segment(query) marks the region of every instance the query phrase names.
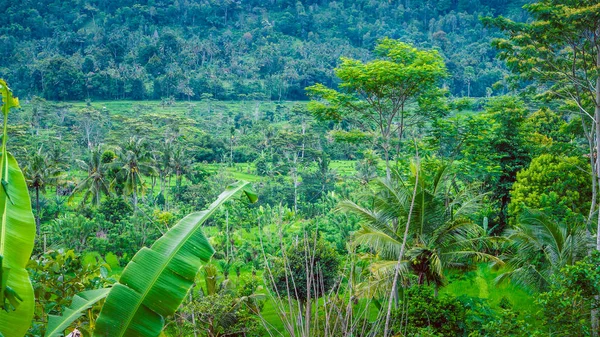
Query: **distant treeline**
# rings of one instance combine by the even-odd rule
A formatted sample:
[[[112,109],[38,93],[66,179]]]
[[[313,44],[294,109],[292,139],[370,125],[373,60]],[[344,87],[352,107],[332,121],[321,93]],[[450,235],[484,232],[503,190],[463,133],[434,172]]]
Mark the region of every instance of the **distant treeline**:
[[[403,40],[425,48],[436,48],[443,54],[451,76],[445,81],[450,93],[456,96],[487,96],[508,91],[503,64],[497,61],[489,40],[497,33],[485,29],[478,18],[485,15],[503,15],[524,21],[522,6],[527,0],[461,0],[393,1],[357,0],[334,1],[324,0],[228,0],[122,1],[92,0],[88,1],[38,0],[11,1],[0,0],[3,11],[0,22],[0,77],[7,79],[18,96],[38,95],[51,100],[110,99],[157,99],[167,97],[196,100],[204,94],[212,94],[215,99],[306,99],[304,88],[317,82],[335,86],[334,68],[341,56],[370,59],[370,52],[378,39],[386,36]]]

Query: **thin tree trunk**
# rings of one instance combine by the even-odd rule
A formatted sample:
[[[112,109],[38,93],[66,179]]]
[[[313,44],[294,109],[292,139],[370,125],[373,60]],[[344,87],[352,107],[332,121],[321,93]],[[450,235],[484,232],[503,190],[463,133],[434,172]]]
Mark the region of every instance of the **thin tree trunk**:
[[[413,210],[416,197],[417,189],[419,178],[419,173],[420,169],[417,165],[415,180],[415,184],[407,221],[406,224],[402,243],[400,253],[398,257],[397,263],[395,267],[393,283],[392,284],[392,288],[389,299],[384,328],[384,333],[383,337],[388,337],[390,333],[390,322],[392,307],[392,299],[398,283],[400,266],[402,261],[406,245]],[[418,151],[417,153],[417,162],[418,160]]]
[[[595,170],[596,172],[597,186],[600,185],[600,75],[596,75],[596,101],[594,118],[595,116],[595,130],[596,152],[595,162],[596,164]],[[591,310],[591,314],[592,336],[597,337],[599,329],[598,314],[598,310],[596,309]],[[598,214],[596,238],[596,250],[600,251],[600,214]],[[596,65],[597,69],[600,69],[600,49],[597,50],[596,57]],[[596,303],[600,299],[597,294],[595,297]]]
[[[138,202],[137,193],[136,189],[137,190],[136,186],[134,186],[133,191],[133,200],[134,212],[137,212],[137,204]]]
[[[40,233],[40,211],[39,192],[39,187],[36,187],[36,234],[39,235]]]

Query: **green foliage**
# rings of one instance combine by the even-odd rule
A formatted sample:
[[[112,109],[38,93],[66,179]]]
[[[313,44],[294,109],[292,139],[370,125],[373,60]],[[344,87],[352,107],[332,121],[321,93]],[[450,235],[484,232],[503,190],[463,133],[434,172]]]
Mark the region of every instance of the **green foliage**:
[[[438,90],[439,81],[447,75],[443,59],[436,50],[420,50],[408,44],[388,38],[380,39],[375,49],[375,54],[380,58],[367,62],[342,57],[340,65],[334,70],[341,82],[338,90],[328,88],[321,84],[318,84],[305,88],[311,100],[307,105],[307,109],[319,120],[352,121],[377,136],[376,140],[383,152],[388,178],[390,174],[389,163],[392,137],[395,137],[397,142],[401,142],[407,125],[415,123],[414,119],[418,120],[434,117],[429,115],[434,111],[429,109],[410,113],[406,110],[408,104],[416,100],[430,105],[428,100],[420,101],[421,97],[429,96],[433,97]]]
[[[90,152],[88,162],[78,161],[80,167],[87,172],[87,177],[80,182],[73,190],[70,197],[71,201],[77,193],[83,192],[83,197],[80,204],[84,205],[87,201],[89,197],[93,205],[97,207],[100,206],[102,196],[104,195],[110,197],[108,173],[107,164],[113,161],[111,154],[104,156],[108,152],[103,152],[99,146],[94,148]]]
[[[395,3],[358,0],[352,2],[272,1],[249,0],[243,3],[210,1],[185,5],[127,1],[111,4],[86,4],[75,1],[55,2],[47,0],[33,2],[5,4],[6,19],[0,25],[0,50],[4,60],[2,74],[12,81],[20,80],[17,93],[38,95],[53,100],[157,99],[174,97],[178,100],[198,99],[282,100],[305,99],[304,86],[316,83],[334,83],[336,77],[331,70],[342,55],[367,60],[369,51],[379,39],[389,36],[418,45],[439,49],[447,60],[453,75],[447,83],[453,95],[485,96],[492,84],[503,79],[503,65],[494,60],[495,53],[488,41],[497,34],[484,28],[478,17],[492,13],[521,18],[521,0],[501,1],[460,0],[454,1]],[[43,40],[48,43],[42,50],[36,49]],[[36,57],[24,57],[17,50]],[[268,13],[268,19],[263,17],[259,13]]]
[[[511,199],[509,206],[509,214],[512,218],[513,224],[517,217],[527,208],[541,211],[559,221],[580,221],[589,211],[589,204],[592,197],[591,187],[589,183],[590,173],[588,172],[589,162],[585,157],[568,157],[549,154],[544,154],[533,159],[528,168],[520,171],[510,193]]]
[[[600,254],[596,251],[573,265],[566,266],[554,275],[549,290],[538,295],[536,302],[541,307],[540,318],[543,327],[542,333],[557,336],[591,336],[592,324],[590,317],[591,310],[599,307],[598,297],[600,293]]]
[[[110,266],[96,253],[88,253],[84,255],[76,253],[72,250],[52,250],[31,260],[27,266],[33,280],[36,306],[33,326],[28,336],[38,336],[50,328],[46,325],[49,315],[55,316],[63,314],[68,306],[77,294],[83,291],[104,288],[116,281],[108,277]],[[93,322],[100,308],[95,307],[93,315],[79,321],[78,326],[89,326],[89,322]]]
[[[464,323],[466,320],[466,311],[461,302],[453,297],[434,297],[432,288],[427,287],[418,286],[408,288],[403,295],[399,308],[393,312],[393,324],[392,329],[393,333],[400,334],[404,331],[410,332],[410,336],[459,336],[464,335],[467,328]]]
[[[270,269],[265,275],[265,282],[271,287],[273,291],[283,296],[291,296],[304,305],[309,298],[319,298],[332,289],[338,280],[339,259],[335,251],[328,244],[321,240],[312,245],[310,238],[291,245],[282,257],[276,259]]]
[[[175,312],[191,287],[202,262],[207,262],[214,252],[207,240],[199,229],[203,222],[223,204],[246,186],[248,182],[240,182],[227,188],[206,211],[193,213],[179,222],[149,248],[142,248],[124,270],[117,284],[113,286],[98,318],[95,335],[100,336],[157,336],[164,329],[164,317],[171,315]],[[251,201],[256,201],[256,196],[245,191]]]
[[[34,310],[34,297],[32,285],[25,268],[32,252],[35,236],[35,225],[25,179],[14,157],[7,151],[8,121],[10,108],[19,108],[19,100],[15,98],[4,80],[0,80],[0,94],[2,98],[2,111],[4,120],[2,142],[2,156],[0,162],[0,178],[1,182],[0,195],[0,214],[2,215],[0,223],[0,259],[1,263],[0,296],[0,306],[4,309],[0,311],[0,334],[7,336],[23,336],[29,327]]]
[[[551,283],[552,275],[556,274],[563,267],[574,264],[586,255],[591,247],[591,238],[583,224],[562,219],[558,220],[538,211],[523,211],[517,221],[516,228],[508,230],[505,234],[508,240],[507,246],[501,258],[506,262],[506,269],[496,280],[500,281],[508,279],[517,284],[532,289],[545,290]]]
[[[98,209],[98,213],[102,214],[106,220],[111,223],[116,223],[120,221],[128,219],[132,213],[132,209],[130,205],[122,198],[117,197],[115,198],[111,198],[109,197],[103,201]]]
[[[73,322],[83,315],[83,311],[91,309],[92,306],[99,301],[103,300],[108,295],[109,289],[107,288],[100,289],[90,290],[75,295],[71,305],[69,308],[65,308],[62,316],[58,316],[50,315],[48,319],[48,324],[45,336],[52,337],[63,336],[62,332],[70,326]]]
[[[445,284],[445,273],[452,268],[468,269],[474,261],[497,261],[496,257],[480,249],[490,244],[481,228],[467,217],[479,208],[482,195],[478,194],[473,187],[453,188],[447,165],[427,167],[412,165],[410,176],[405,177],[396,171],[391,179],[382,179],[377,182],[376,190],[364,192],[363,199],[367,206],[347,200],[340,202],[339,208],[348,213],[356,215],[361,221],[361,229],[355,232],[353,244],[367,247],[377,254],[371,269],[373,276],[380,279],[382,284],[389,284],[403,241],[404,227],[410,216],[409,233],[405,254],[399,271],[406,282],[411,274],[417,275],[418,284],[430,284],[438,287]],[[414,204],[411,208],[415,184],[417,185]]]
[[[228,336],[226,335],[257,337],[265,335],[258,315],[262,303],[256,293],[258,280],[254,278],[241,282],[237,288],[233,287],[222,287],[219,292],[204,294],[202,293],[192,296],[182,312],[187,316],[183,328],[184,333],[190,335],[193,333],[203,332],[210,336]]]

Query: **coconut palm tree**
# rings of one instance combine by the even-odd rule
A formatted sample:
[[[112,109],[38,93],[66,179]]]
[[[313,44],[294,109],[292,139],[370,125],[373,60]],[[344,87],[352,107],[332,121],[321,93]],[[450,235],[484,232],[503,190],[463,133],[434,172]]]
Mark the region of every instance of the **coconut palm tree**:
[[[509,246],[501,257],[506,263],[506,269],[495,281],[500,282],[509,280],[522,286],[544,291],[550,284],[550,278],[565,266],[572,265],[587,255],[594,248],[594,239],[587,235],[584,223],[572,223],[558,222],[540,211],[526,210],[518,218],[516,228],[507,230],[506,235]]]
[[[176,185],[177,195],[179,196],[182,184],[182,180],[184,176],[188,176],[191,172],[192,161],[186,152],[186,149],[181,146],[175,148],[172,154],[171,161],[171,168],[175,174],[176,180]]]
[[[172,174],[172,167],[171,162],[173,154],[174,149],[173,140],[172,138],[167,138],[160,145],[158,150],[152,153],[153,160],[153,164],[158,174],[159,181],[160,187],[160,194],[165,200],[165,205],[167,205],[167,201],[168,199],[166,194],[167,180]]]
[[[81,169],[87,171],[87,177],[80,182],[74,189],[70,195],[69,200],[72,200],[75,195],[82,192],[84,193],[83,197],[81,201],[81,205],[87,203],[89,199],[95,206],[99,206],[103,195],[109,196],[110,194],[109,183],[107,177],[107,163],[103,162],[101,146],[97,146],[90,150],[88,161],[76,160]]]
[[[35,191],[36,217],[35,215],[37,232],[39,235],[40,223],[40,193],[45,194],[46,192],[46,187],[56,183],[61,176],[62,172],[50,162],[47,155],[43,153],[42,148],[41,147],[38,151],[30,155],[28,159],[27,165],[22,169],[29,188]]]
[[[358,216],[362,219],[361,228],[355,233],[354,244],[368,247],[376,258],[370,269],[374,276],[389,275],[396,267],[403,240],[404,225],[408,219],[413,193],[415,198],[410,219],[408,245],[399,270],[402,281],[406,284],[409,280],[409,274],[416,275],[418,284],[432,284],[437,289],[445,283],[445,270],[466,268],[478,261],[495,261],[500,263],[499,259],[478,249],[481,243],[488,244],[483,228],[472,222],[468,216],[478,208],[482,195],[476,192],[475,188],[467,186],[459,187],[447,175],[447,166],[442,166],[432,175],[413,164],[412,174],[407,180],[397,172],[393,172],[390,179],[385,178],[377,182],[376,190],[365,195],[366,207],[347,200],[339,203],[339,209]],[[415,191],[416,170],[421,170]]]
[[[123,192],[127,195],[131,195],[133,203],[134,211],[137,210],[138,196],[144,192],[146,186],[143,180],[143,175],[157,175],[156,169],[151,165],[149,156],[150,154],[147,148],[147,144],[143,138],[131,137],[123,148],[119,149],[119,156],[116,163],[118,170],[116,179],[121,179],[124,183]]]

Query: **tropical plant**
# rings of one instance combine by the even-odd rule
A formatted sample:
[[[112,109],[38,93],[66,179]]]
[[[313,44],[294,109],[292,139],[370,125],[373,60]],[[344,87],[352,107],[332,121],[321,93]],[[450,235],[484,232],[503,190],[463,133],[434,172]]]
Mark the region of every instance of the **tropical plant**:
[[[40,193],[45,194],[46,192],[46,186],[54,184],[61,175],[61,171],[52,164],[47,155],[43,153],[42,148],[39,148],[37,152],[33,153],[28,159],[27,165],[23,168],[23,174],[25,175],[28,187],[35,191],[36,217],[35,216],[36,224],[36,231],[39,235],[41,213],[40,208]]]
[[[114,279],[108,277],[108,273],[111,268],[98,253],[79,254],[72,250],[57,249],[59,250],[50,250],[38,256],[34,256],[27,267],[34,285],[35,301],[35,312],[32,326],[27,336],[48,336],[54,333],[62,333],[73,321],[77,320],[82,316],[68,309],[69,305],[78,306],[77,293],[82,292],[80,296],[88,299],[87,291],[102,288],[114,283]],[[88,312],[85,318],[76,323],[80,331],[90,330],[89,326],[99,311],[96,307],[94,313]],[[64,320],[59,324],[53,324],[59,321],[58,315],[65,314],[65,320],[69,320],[68,324]]]
[[[0,305],[0,334],[7,336],[23,336],[30,325],[34,310],[34,298],[32,284],[25,268],[32,252],[35,238],[35,223],[33,215],[26,181],[15,159],[7,150],[7,138],[8,116],[10,109],[19,107],[19,100],[15,98],[4,80],[0,80],[0,93],[2,97],[2,111],[4,119],[2,143],[2,156],[0,160],[0,176],[1,180],[0,197],[0,212],[2,216],[0,222]]]
[[[175,175],[176,181],[176,191],[178,197],[181,192],[182,181],[184,176],[189,176],[191,172],[192,161],[188,155],[184,147],[180,146],[175,148],[172,155],[170,164]]]
[[[334,249],[321,240],[313,243],[311,239],[305,238],[299,242],[292,244],[283,255],[282,257],[274,261],[266,277],[268,283],[274,292],[282,296],[290,296],[299,301],[303,309],[311,298],[317,299],[331,290],[338,280],[339,259]]]
[[[354,244],[369,247],[377,256],[371,267],[373,274],[389,281],[389,278],[381,275],[389,275],[396,266],[403,239],[404,226],[398,226],[410,220],[408,246],[399,271],[406,285],[410,273],[416,275],[418,284],[431,284],[437,289],[445,283],[445,270],[468,268],[473,261],[499,261],[496,257],[479,250],[479,245],[489,243],[481,227],[471,221],[469,217],[478,208],[482,195],[476,192],[475,187],[465,186],[460,188],[447,177],[448,167],[444,165],[435,170],[435,175],[428,174],[421,166],[412,165],[412,175],[407,179],[403,178],[398,171],[394,171],[391,179],[378,180],[375,192],[365,194],[366,201],[371,207],[365,207],[348,200],[339,203],[340,210],[357,215],[362,220],[361,227],[354,235]],[[419,178],[415,189],[417,169]]]
[[[589,165],[584,157],[570,156],[558,156],[551,154],[542,154],[532,160],[528,168],[524,169],[519,172],[510,192],[511,200],[508,206],[509,213],[512,217],[511,224],[525,208],[541,211],[559,221],[566,219],[570,221],[581,221],[589,210],[592,193],[589,181]]]
[[[124,270],[118,282],[111,288],[96,324],[93,336],[158,336],[164,328],[164,318],[171,315],[175,312],[193,284],[202,262],[206,262],[213,254],[212,248],[200,230],[201,225],[225,202],[242,190],[252,202],[256,202],[256,196],[245,189],[247,182],[239,182],[230,186],[211,204],[207,210],[190,214],[175,225],[149,248],[144,247],[138,252]],[[61,320],[54,323],[62,326]],[[74,316],[70,312],[69,317]]]
[[[156,169],[149,163],[149,153],[147,150],[147,144],[143,138],[131,137],[124,147],[120,150],[119,157],[116,164],[119,168],[118,174],[118,178],[124,182],[124,194],[132,196],[134,212],[137,210],[138,200],[138,195],[144,192],[146,186],[143,180],[143,175],[155,175]]]
[[[509,279],[515,283],[530,288],[541,290],[547,289],[551,282],[551,276],[557,273],[564,267],[573,264],[584,257],[593,247],[592,239],[587,233],[583,223],[558,221],[539,211],[531,210],[524,210],[518,219],[516,228],[508,230],[506,234],[509,245],[501,258],[505,263],[507,268],[497,279],[498,283]]]
[[[107,170],[106,165],[103,161],[103,153],[100,146],[98,146],[91,149],[89,158],[87,162],[77,160],[77,162],[81,168],[87,172],[88,176],[78,184],[72,192],[68,200],[72,200],[77,193],[83,192],[83,197],[81,201],[82,205],[86,203],[89,198],[96,207],[100,206],[102,195],[109,196],[110,198],[110,185],[107,178]]]
[[[152,152],[153,164],[156,169],[158,174],[159,182],[160,193],[165,199],[167,201],[166,190],[167,192],[167,179],[172,173],[171,161],[173,154],[173,139],[165,139],[160,145],[158,150]],[[164,203],[168,205],[167,202]]]
[[[543,322],[541,330],[544,334],[563,337],[572,336],[590,336],[595,324],[599,324],[597,316],[590,321],[590,312],[599,306],[600,284],[600,253],[594,251],[589,255],[572,265],[566,266],[552,276],[551,285],[547,291],[538,295],[535,302],[541,309],[537,318],[539,322]]]

